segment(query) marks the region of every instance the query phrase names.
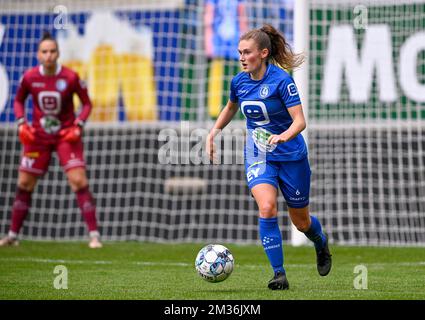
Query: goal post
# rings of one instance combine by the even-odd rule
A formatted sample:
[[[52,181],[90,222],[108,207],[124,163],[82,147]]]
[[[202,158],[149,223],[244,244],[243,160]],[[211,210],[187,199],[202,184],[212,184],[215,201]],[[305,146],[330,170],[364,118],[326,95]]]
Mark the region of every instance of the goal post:
[[[302,134],[308,146],[308,131],[309,126],[308,119],[309,98],[308,90],[309,80],[308,76],[309,64],[309,25],[309,0],[298,0],[294,2],[294,52],[298,54],[303,54],[306,59],[304,63],[299,69],[294,71],[294,79],[301,97],[304,115],[307,123],[307,127]],[[298,246],[307,244],[309,241],[305,235],[301,232],[291,223],[291,245]]]

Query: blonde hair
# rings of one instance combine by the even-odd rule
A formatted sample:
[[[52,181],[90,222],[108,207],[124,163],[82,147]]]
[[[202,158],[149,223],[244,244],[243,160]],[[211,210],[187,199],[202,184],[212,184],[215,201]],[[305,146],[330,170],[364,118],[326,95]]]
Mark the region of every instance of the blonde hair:
[[[268,49],[269,53],[268,59],[271,63],[279,66],[286,70],[291,70],[297,68],[304,62],[305,58],[303,54],[295,54],[283,35],[278,32],[271,24],[264,24],[262,28],[251,30],[241,36],[239,41],[253,39],[260,50],[264,49]]]

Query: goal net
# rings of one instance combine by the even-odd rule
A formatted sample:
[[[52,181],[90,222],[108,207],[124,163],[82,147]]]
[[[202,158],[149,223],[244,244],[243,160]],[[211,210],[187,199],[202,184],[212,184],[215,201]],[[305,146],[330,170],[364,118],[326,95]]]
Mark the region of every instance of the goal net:
[[[195,152],[228,97],[231,78],[239,71],[237,45],[239,34],[249,28],[260,26],[267,21],[292,38],[291,1],[269,1],[131,0],[118,2],[110,0],[74,1],[27,0],[18,2],[7,0],[0,2],[0,75],[1,95],[0,186],[0,233],[8,232],[17,179],[17,171],[21,148],[17,137],[12,105],[20,78],[26,69],[37,64],[35,53],[44,30],[50,31],[58,39],[61,63],[74,69],[87,82],[93,108],[84,132],[85,152],[90,188],[96,200],[100,231],[104,240],[185,241],[218,241],[257,242],[257,211],[246,186],[241,158],[245,131],[239,114],[223,136],[222,165],[210,165],[204,154]],[[75,200],[58,161],[54,155],[47,173],[38,183],[33,194],[31,209],[20,234],[23,239],[53,239],[76,240],[86,237],[87,231]],[[27,106],[27,118],[32,119],[31,98]],[[286,216],[281,223],[288,225]]]
[[[0,149],[0,233],[7,233],[17,179],[17,171],[21,147],[17,138],[12,105],[19,79],[26,69],[36,64],[35,53],[43,31],[48,29],[58,40],[61,53],[60,62],[76,70],[87,83],[94,107],[84,134],[85,151],[90,187],[95,197],[101,234],[104,240],[132,240],[166,242],[214,241],[244,243],[257,243],[257,208],[247,189],[242,156],[245,131],[242,117],[239,113],[218,140],[221,165],[211,165],[202,150],[203,140],[228,98],[230,79],[239,71],[237,50],[234,40],[247,28],[259,27],[267,21],[284,33],[290,43],[294,43],[294,1],[270,0],[206,1],[196,0],[131,0],[120,2],[109,0],[81,1],[26,0],[19,2],[5,0],[0,3]],[[310,202],[312,213],[319,217],[332,242],[342,244],[425,245],[425,190],[424,143],[425,61],[424,42],[425,1],[321,1],[308,1],[308,12],[302,19],[309,26],[307,62],[299,72],[308,72],[304,101],[308,118],[308,141],[313,175]],[[32,206],[20,235],[25,239],[48,239],[79,240],[87,235],[85,224],[57,159],[53,156],[48,172],[38,183],[33,196]],[[279,197],[279,218],[284,240],[290,239],[291,227],[283,197]],[[31,99],[28,100],[27,117],[31,120]]]
[[[425,244],[425,169],[424,165],[425,131],[425,1],[311,1],[309,14],[310,26],[309,77],[309,140],[313,179],[311,205],[312,211],[320,213],[326,229],[330,231],[334,241],[343,244],[379,244],[386,245]]]

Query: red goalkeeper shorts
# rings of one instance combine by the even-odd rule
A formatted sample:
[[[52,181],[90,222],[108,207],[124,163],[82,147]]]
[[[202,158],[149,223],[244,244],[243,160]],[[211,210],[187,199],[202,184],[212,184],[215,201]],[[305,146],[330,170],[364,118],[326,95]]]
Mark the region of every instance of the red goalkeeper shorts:
[[[19,169],[21,171],[27,172],[38,176],[42,176],[47,172],[53,151],[57,153],[59,161],[65,172],[74,168],[81,167],[85,167],[85,164],[83,152],[83,144],[80,138],[76,143],[72,143],[61,141],[51,144],[44,144],[36,141],[32,144],[24,146]]]

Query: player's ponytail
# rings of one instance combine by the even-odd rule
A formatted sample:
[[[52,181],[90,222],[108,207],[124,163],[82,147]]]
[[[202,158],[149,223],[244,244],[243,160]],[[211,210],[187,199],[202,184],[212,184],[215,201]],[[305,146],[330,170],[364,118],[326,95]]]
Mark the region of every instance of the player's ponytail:
[[[290,46],[287,42],[283,35],[278,32],[272,25],[268,24],[264,24],[262,28],[258,29],[254,29],[241,36],[240,40],[244,40],[253,39],[257,44],[260,50],[267,48],[269,51],[269,57],[268,55],[269,62],[278,65],[283,68],[287,70],[292,70],[300,66],[304,61],[304,55],[300,54],[295,54]]]

